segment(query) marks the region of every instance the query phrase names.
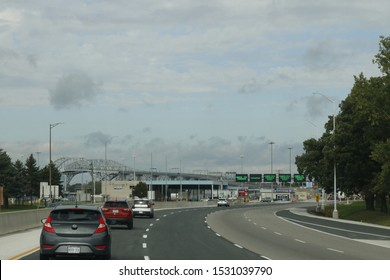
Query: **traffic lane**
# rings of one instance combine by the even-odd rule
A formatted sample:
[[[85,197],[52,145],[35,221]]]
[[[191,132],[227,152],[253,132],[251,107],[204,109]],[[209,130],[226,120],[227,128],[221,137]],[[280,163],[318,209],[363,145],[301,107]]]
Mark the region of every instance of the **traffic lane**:
[[[239,247],[219,236],[210,229],[205,221],[206,216],[210,213],[214,211],[220,210],[220,208],[215,207],[211,208],[179,209],[176,210],[161,211],[161,219],[156,222],[149,230],[147,234],[145,255],[148,259],[157,260],[248,260],[261,259],[258,254],[252,252]]]
[[[224,237],[233,242],[240,243],[246,248],[270,259],[281,259],[304,260],[314,259],[318,260],[367,259],[390,259],[390,253],[388,249],[367,244],[317,231],[309,230],[305,227],[299,226],[277,217],[274,213],[287,208],[291,205],[273,205],[268,207],[262,207],[243,209],[224,215],[224,213],[216,213],[208,218],[209,223],[213,230],[220,232]]]
[[[267,230],[273,232],[277,232],[281,235],[302,244],[301,250],[307,250],[307,254],[314,250],[318,250],[318,252],[326,251],[326,253],[318,259],[352,259],[369,260],[390,259],[390,251],[387,247],[374,246],[369,243],[361,243],[361,240],[357,240],[342,236],[328,233],[320,230],[308,228],[286,220],[276,216],[276,215],[282,209],[271,209],[275,211],[275,215],[264,215],[259,222],[259,211],[248,212],[248,219],[252,218],[256,222],[257,220],[260,226],[262,223],[268,226]],[[322,221],[321,219],[313,218],[312,217],[313,223]]]
[[[276,213],[277,216],[282,217],[292,222],[314,229],[341,236],[353,239],[385,240],[390,241],[390,228],[378,227],[374,225],[360,224],[350,223],[343,221],[339,221],[332,219],[321,219],[314,217],[304,216],[295,214],[288,210],[284,210]]]
[[[143,260],[144,256],[142,248],[143,234],[145,230],[154,219],[144,218],[134,218],[134,225],[133,229],[129,230],[127,226],[115,225],[110,225],[112,253],[111,260]],[[39,260],[39,250],[25,256],[20,259],[27,260]],[[91,259],[90,257],[80,257],[77,256],[73,257],[58,257],[57,259]],[[39,246],[39,237],[36,244]]]
[[[264,258],[276,260],[298,260],[321,259],[349,259],[343,255],[339,255],[332,251],[326,249],[315,244],[309,247],[300,242],[302,240],[297,238],[292,239],[286,235],[279,224],[280,220],[273,215],[274,207],[264,206],[258,206],[259,210],[256,208],[243,208],[232,210],[228,212],[218,212],[213,214],[208,217],[208,222],[212,229],[220,234],[225,238],[234,243],[239,244],[245,248],[258,254]],[[264,219],[268,212],[271,219]],[[252,215],[257,217],[248,218]]]

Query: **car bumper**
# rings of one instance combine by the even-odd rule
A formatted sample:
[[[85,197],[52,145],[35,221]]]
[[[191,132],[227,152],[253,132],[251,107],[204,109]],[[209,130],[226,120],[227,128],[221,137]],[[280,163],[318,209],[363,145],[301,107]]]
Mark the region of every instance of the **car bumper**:
[[[111,237],[107,234],[96,234],[96,236],[92,236],[87,238],[75,237],[61,237],[54,234],[46,234],[40,238],[40,254],[48,256],[63,255],[82,256],[87,255],[102,256],[106,256],[111,254]]]

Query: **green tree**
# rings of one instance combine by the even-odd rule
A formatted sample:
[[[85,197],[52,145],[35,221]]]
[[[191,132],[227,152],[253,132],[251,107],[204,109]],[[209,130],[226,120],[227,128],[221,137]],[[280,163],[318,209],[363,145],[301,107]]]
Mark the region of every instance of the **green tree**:
[[[24,165],[21,160],[17,160],[14,165],[14,173],[13,175],[12,182],[9,189],[9,196],[15,198],[16,200],[19,205],[22,201],[23,197],[26,195],[27,191],[26,186],[27,186],[26,181],[26,170]]]
[[[32,154],[26,160],[25,166],[26,165],[25,173],[27,185],[27,193],[30,198],[30,202],[32,205],[33,201],[33,196],[38,197],[39,197],[39,189],[40,185],[39,174],[39,168],[37,167],[37,163],[35,159]]]
[[[10,196],[11,188],[12,190],[13,177],[15,174],[15,169],[12,163],[11,159],[6,152],[2,149],[0,149],[0,185],[4,186],[4,207],[7,208],[9,207],[8,200]]]
[[[147,197],[147,193],[148,187],[144,182],[140,182],[134,187],[133,192],[133,197],[137,197],[135,196],[142,197]]]
[[[333,164],[337,162],[337,185],[339,190],[348,193],[363,193],[365,198],[367,210],[375,210],[375,197],[380,197],[381,211],[387,212],[386,198],[390,193],[387,185],[389,161],[387,156],[381,157],[384,153],[389,153],[387,142],[390,138],[390,131],[389,127],[390,117],[390,75],[390,38],[381,37],[379,52],[372,61],[377,64],[383,75],[379,77],[366,78],[363,74],[355,77],[355,82],[349,95],[340,105],[340,112],[336,117],[336,130],[334,134],[332,130],[333,126],[331,117],[325,125],[326,130],[318,141],[310,139],[304,142],[304,154],[296,158],[298,170],[308,176],[316,179],[329,190],[333,175]]]

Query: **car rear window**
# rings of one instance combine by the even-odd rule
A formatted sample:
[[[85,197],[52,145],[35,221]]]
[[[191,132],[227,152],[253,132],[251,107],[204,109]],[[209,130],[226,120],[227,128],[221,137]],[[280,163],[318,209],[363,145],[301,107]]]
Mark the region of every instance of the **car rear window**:
[[[128,208],[128,205],[126,201],[107,201],[104,205],[104,207],[110,207],[119,208],[117,207],[121,208],[126,207]]]
[[[147,205],[148,203],[148,201],[146,200],[138,200],[134,201],[134,204],[139,205]]]
[[[92,210],[78,209],[62,209],[60,210],[56,210],[52,211],[51,216],[53,221],[97,221],[99,220],[101,216],[100,212]]]

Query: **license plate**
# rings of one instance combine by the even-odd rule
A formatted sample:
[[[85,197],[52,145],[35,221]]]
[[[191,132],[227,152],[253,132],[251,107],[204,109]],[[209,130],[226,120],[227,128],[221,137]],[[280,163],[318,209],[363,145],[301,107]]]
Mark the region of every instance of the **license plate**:
[[[79,254],[81,250],[81,249],[80,247],[72,246],[68,246],[68,253],[71,254]]]
[[[115,214],[119,212],[119,210],[113,210],[111,211]]]
[[[139,214],[143,214],[143,211],[139,211]]]

